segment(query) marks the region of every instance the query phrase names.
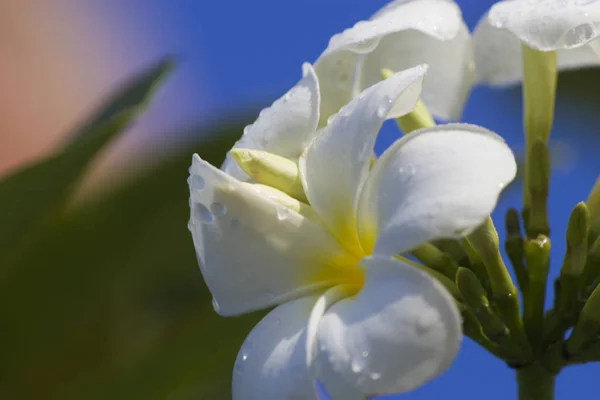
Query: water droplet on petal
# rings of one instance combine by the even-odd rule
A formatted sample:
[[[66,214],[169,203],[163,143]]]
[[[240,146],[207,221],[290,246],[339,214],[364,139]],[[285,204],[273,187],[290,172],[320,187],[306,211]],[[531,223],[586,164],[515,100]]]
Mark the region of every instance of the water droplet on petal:
[[[191,187],[196,190],[202,190],[205,186],[205,182],[203,178],[202,177],[197,175],[194,175],[190,177],[190,182],[189,182]]]
[[[212,300],[212,305],[215,311],[216,312],[218,313],[220,309],[220,306],[218,302],[214,297]]]
[[[352,372],[357,373],[361,372],[363,370],[364,366],[364,362],[356,360],[353,360],[351,363],[351,368]]]
[[[194,211],[195,217],[199,220],[204,223],[212,223],[214,219],[214,217],[212,213],[202,204],[198,203],[194,205]]]
[[[575,46],[588,41],[592,39],[595,35],[595,27],[590,24],[583,24],[569,30],[564,36],[564,40],[566,45],[571,46]]]
[[[382,119],[386,117],[388,113],[389,109],[389,106],[386,104],[381,104],[377,109],[377,117]]]
[[[362,356],[363,358],[367,358],[369,355],[369,351],[366,350],[362,352]]]
[[[277,210],[277,216],[280,221],[282,221],[288,218],[289,216],[290,210],[284,207],[278,207]]]
[[[241,354],[241,360],[244,361],[248,360],[248,359],[253,348],[253,344],[251,341],[247,341],[242,345]]]
[[[227,211],[227,209],[225,205],[221,203],[216,202],[211,205],[211,211],[214,216],[220,217],[226,215]]]
[[[379,380],[381,377],[382,376],[381,373],[378,373],[374,372],[369,375],[369,377],[373,380]]]

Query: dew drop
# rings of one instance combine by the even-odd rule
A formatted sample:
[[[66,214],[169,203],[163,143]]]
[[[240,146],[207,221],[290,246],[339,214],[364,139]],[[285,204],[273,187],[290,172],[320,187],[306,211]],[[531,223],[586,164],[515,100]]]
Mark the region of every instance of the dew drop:
[[[193,189],[197,190],[201,190],[205,187],[205,183],[204,179],[200,176],[196,175],[194,175],[190,177],[190,185]]]
[[[220,310],[220,306],[218,302],[214,297],[212,300],[212,305],[216,313],[217,311],[217,314]]]
[[[414,165],[412,164],[408,164],[408,172],[411,176],[415,174],[416,173],[416,169]]]
[[[594,26],[590,24],[582,24],[568,31],[564,36],[564,40],[566,45],[571,46],[579,45],[588,41],[592,39],[596,34]]]
[[[253,348],[253,344],[251,341],[247,341],[242,345],[241,354],[241,360],[243,361],[247,361]]]
[[[223,216],[227,214],[227,209],[225,205],[221,203],[216,202],[211,205],[210,209],[213,215],[219,217]]]
[[[349,45],[348,48],[349,50],[359,54],[366,54],[372,52],[377,47],[379,43],[379,39],[375,37],[375,39],[364,40],[360,42]]]
[[[382,376],[381,373],[378,373],[374,372],[369,375],[369,377],[373,380],[379,380],[381,377]]]
[[[278,207],[277,210],[277,216],[280,221],[286,220],[289,216],[289,211],[287,208],[283,207]]]
[[[364,362],[356,360],[353,360],[351,364],[351,368],[352,372],[357,373],[358,373],[362,371],[364,367]]]
[[[378,106],[377,111],[377,117],[382,119],[386,117],[389,110],[389,105],[385,104],[382,104]]]
[[[214,218],[213,214],[202,204],[198,203],[194,205],[194,211],[195,217],[199,220],[204,223],[209,223],[213,222]]]
[[[367,358],[369,355],[369,351],[366,350],[362,352],[362,356],[363,358]]]

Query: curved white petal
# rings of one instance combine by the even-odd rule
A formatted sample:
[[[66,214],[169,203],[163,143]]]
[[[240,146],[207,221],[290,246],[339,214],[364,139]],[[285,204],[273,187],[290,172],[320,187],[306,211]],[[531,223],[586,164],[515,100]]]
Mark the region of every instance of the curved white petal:
[[[446,120],[455,120],[460,119],[464,105],[472,86],[474,78],[474,64],[471,40],[468,28],[461,22],[459,31],[454,38],[445,41],[417,30],[409,30],[396,33],[382,38],[377,48],[365,58],[360,66],[359,79],[361,87],[367,87],[381,80],[381,68],[387,68],[397,71],[423,63],[428,65],[429,69],[423,83],[421,98],[431,114],[438,118]]]
[[[473,34],[473,38],[475,50],[476,80],[493,85],[508,85],[519,83],[522,79],[522,64],[521,41],[508,30],[497,28],[490,24],[486,15],[479,22]],[[566,50],[557,50],[557,68],[562,71],[583,68],[600,65],[600,37],[582,46]]]
[[[530,47],[542,51],[552,51],[562,49],[569,49],[581,46],[600,35],[600,2],[587,0],[504,0],[493,5],[490,10],[488,18],[491,25],[497,28],[505,29],[511,32]]]
[[[303,77],[293,88],[267,108],[261,111],[257,120],[251,125],[247,126],[241,139],[235,144],[233,148],[244,148],[264,150],[288,158],[296,159],[304,148],[314,136],[319,118],[320,97],[318,80],[313,67],[306,62],[303,66]],[[248,180],[247,176],[229,156],[221,169],[239,179]]]
[[[508,31],[490,25],[487,14],[481,18],[476,27],[473,34],[473,40],[475,52],[476,78],[477,82],[483,82],[494,85],[507,85],[517,83],[522,80],[522,63],[521,42],[515,35]]]
[[[462,20],[462,15],[460,9],[454,2],[445,0],[396,0],[382,9],[367,21],[360,21],[350,28],[332,37],[328,46],[322,56],[326,56],[341,50],[347,50],[362,54],[371,52],[381,38],[390,34],[411,29],[417,30],[440,40],[451,40],[458,34]]]
[[[334,284],[353,273],[357,274],[354,259],[341,249],[333,237],[323,229],[318,221],[313,221],[259,193],[252,184],[240,182],[194,155],[189,182],[191,195],[190,200],[191,211],[190,228],[203,276],[215,300],[215,310],[222,315],[234,315],[271,306]]]
[[[365,273],[365,284],[357,296],[339,301],[326,312],[319,325],[317,353],[313,367],[316,375],[333,399],[358,400],[370,396],[410,391],[439,375],[447,369],[458,351],[461,339],[461,319],[454,300],[442,285],[425,273],[395,259],[368,257],[363,262]]]
[[[232,384],[233,400],[247,400],[288,399],[317,400],[312,377],[306,363],[306,327],[309,314],[318,297],[306,297],[283,304],[277,307],[261,320],[250,333],[239,351],[234,368]]]
[[[319,126],[324,127],[331,116],[339,111],[342,107],[350,102],[353,96],[353,82],[355,78],[355,72],[359,57],[359,55],[355,53],[347,51],[341,51],[326,57],[321,56],[315,63],[315,70],[318,77],[321,97],[320,115]]]
[[[325,125],[327,118],[349,102],[353,95],[353,88],[360,90],[381,80],[380,69],[386,67],[398,71],[424,63],[435,63],[430,58],[436,54],[426,45],[443,46],[435,42],[452,41],[448,50],[444,49],[444,55],[452,57],[451,66],[447,66],[448,70],[456,68],[454,65],[461,54],[464,36],[461,32],[464,26],[460,9],[452,0],[397,0],[388,4],[367,21],[360,21],[350,28],[332,37],[327,48],[315,63],[315,68],[319,77],[323,101],[321,108],[321,126]],[[387,41],[386,49],[379,50],[376,60],[385,55],[384,60],[395,59],[394,65],[375,65],[376,70],[368,76],[369,85],[357,86],[354,78],[362,79],[354,73],[363,55],[370,59],[370,53],[378,50],[378,44],[383,40]],[[449,106],[441,100],[432,104],[434,113],[444,119],[448,113],[455,117],[456,110],[445,110]],[[404,41],[425,37],[430,39],[420,39],[420,45],[411,46]],[[458,91],[463,83],[461,78],[456,84]],[[454,85],[450,82],[444,82],[445,89]],[[453,79],[457,79],[458,75],[446,73]],[[428,96],[433,99],[435,95],[440,94],[442,90]],[[393,54],[385,54],[388,50],[394,50]],[[463,37],[455,42],[457,35]],[[390,35],[396,39],[386,39]],[[415,50],[422,46],[421,52]],[[446,107],[437,105],[442,102]]]
[[[332,230],[342,243],[351,245],[358,244],[355,216],[359,190],[368,173],[376,137],[384,120],[402,115],[414,108],[419,96],[423,75],[426,70],[426,66],[419,66],[399,73],[369,88],[341,110],[311,143],[300,158],[300,170],[306,195],[311,205]]]
[[[361,194],[359,209],[359,231],[362,243],[367,252],[374,247],[373,253],[391,255],[406,252],[424,242],[435,239],[460,237],[480,225],[495,207],[500,192],[516,175],[516,163],[512,152],[500,137],[483,128],[465,124],[448,124],[414,132],[393,144],[376,162]]]

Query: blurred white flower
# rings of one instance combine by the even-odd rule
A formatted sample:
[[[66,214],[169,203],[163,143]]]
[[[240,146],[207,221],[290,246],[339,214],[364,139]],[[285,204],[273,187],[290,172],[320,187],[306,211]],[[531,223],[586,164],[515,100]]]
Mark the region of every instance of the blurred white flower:
[[[276,306],[251,332],[239,352],[233,375],[233,399],[316,398],[313,379],[319,379],[333,398],[349,400],[380,394],[403,392],[414,389],[443,372],[455,357],[461,338],[461,320],[453,298],[440,283],[399,255],[429,240],[467,234],[489,216],[503,187],[515,177],[515,158],[502,140],[482,128],[461,124],[441,126],[414,132],[393,144],[371,168],[371,156],[376,137],[384,120],[409,113],[417,102],[426,67],[420,66],[396,74],[370,87],[340,110],[318,134],[314,134],[316,112],[303,101],[295,102],[295,97],[315,93],[314,78],[309,72],[286,100],[298,106],[285,106],[285,98],[266,111],[250,129],[261,129],[251,137],[265,139],[257,145],[300,156],[300,176],[310,206],[270,187],[240,181],[195,156],[190,170],[190,228],[202,273],[213,296],[215,311],[227,317]],[[271,136],[271,132],[290,132],[290,136]],[[304,151],[296,148],[310,140]],[[294,128],[299,137],[284,128]]]
[[[477,81],[496,85],[505,85],[520,82],[523,76],[522,55],[522,44],[539,51],[545,52],[556,51],[558,71],[600,65],[600,1],[588,0],[506,0],[496,3],[477,25],[474,34]]]

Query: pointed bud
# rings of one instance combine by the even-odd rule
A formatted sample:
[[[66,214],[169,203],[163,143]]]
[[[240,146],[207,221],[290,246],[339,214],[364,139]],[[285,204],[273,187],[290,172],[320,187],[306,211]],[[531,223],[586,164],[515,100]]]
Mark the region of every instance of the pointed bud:
[[[588,223],[589,217],[586,204],[582,202],[577,205],[571,213],[568,224],[566,235],[566,250],[561,269],[557,287],[560,293],[557,297],[556,306],[556,310],[559,316],[566,317],[570,314],[576,313],[578,308],[578,303],[580,295],[580,291],[584,285],[582,276],[585,268],[588,250]]]
[[[502,259],[499,248],[499,240],[498,235],[492,220],[489,216],[482,224],[466,237],[465,249],[469,255],[472,264],[477,262],[477,258],[482,261],[488,273],[494,296],[509,297],[516,295],[516,290]]]
[[[506,252],[515,272],[517,278],[517,282],[522,291],[525,292],[527,288],[528,280],[528,275],[524,263],[524,240],[521,233],[519,215],[516,209],[512,208],[507,211],[505,218],[505,225],[507,236],[505,243],[505,248]]]
[[[493,312],[485,290],[476,276],[472,271],[466,268],[461,267],[457,269],[456,280],[456,284],[464,302],[469,309],[477,318],[481,325],[483,331],[488,338],[497,343],[502,340],[503,337],[507,337],[509,332],[507,328],[499,317]]]
[[[588,248],[588,231],[589,215],[587,207],[585,203],[581,202],[575,206],[571,214],[568,223],[566,235],[566,251],[561,272],[565,274],[579,276],[582,274],[586,263]]]
[[[582,279],[583,293],[583,297],[585,298],[591,294],[600,280],[600,237],[598,237],[593,243],[589,250],[587,257],[586,264],[584,270]]]
[[[467,236],[466,240],[478,254],[484,264],[490,283],[492,296],[498,312],[503,321],[508,327],[516,342],[524,351],[528,351],[528,345],[520,313],[520,307],[516,289],[500,254],[498,235],[492,220],[489,216],[480,226]]]
[[[421,100],[419,100],[416,105],[413,111],[403,116],[396,119],[397,123],[402,131],[405,135],[419,129],[428,128],[435,126],[435,121]],[[382,79],[387,79],[395,74],[392,70],[385,68],[381,70]]]
[[[600,286],[597,286],[583,307],[576,324],[566,344],[566,350],[569,355],[576,355],[581,350],[591,343],[600,332]]]
[[[440,272],[446,276],[452,278],[455,276],[457,268],[456,264],[451,257],[440,250],[434,245],[429,243],[425,243],[412,250],[411,254],[426,266]]]
[[[256,182],[260,184],[271,186],[303,202],[307,202],[303,187],[301,181],[297,163],[286,158],[261,150],[234,148],[229,152],[244,172],[245,172]]]

